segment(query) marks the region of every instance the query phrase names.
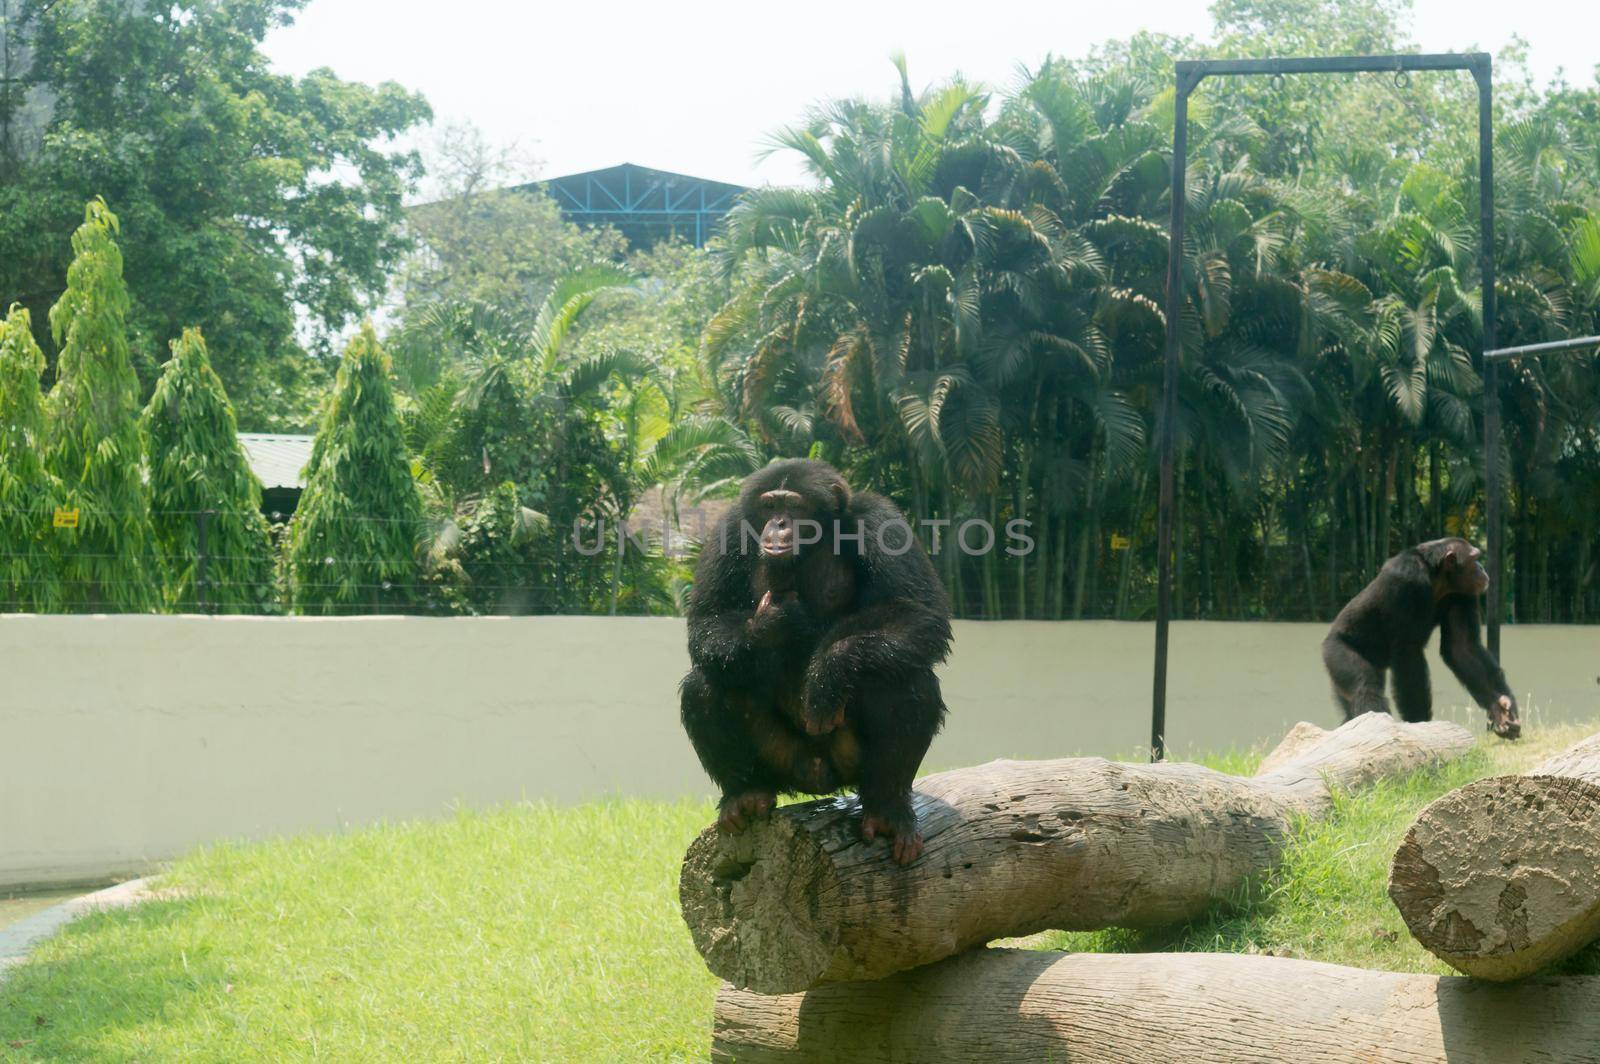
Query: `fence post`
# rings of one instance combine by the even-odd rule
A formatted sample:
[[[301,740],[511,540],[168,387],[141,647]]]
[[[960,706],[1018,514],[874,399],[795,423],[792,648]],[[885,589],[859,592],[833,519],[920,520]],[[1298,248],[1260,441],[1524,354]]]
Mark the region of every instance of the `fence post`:
[[[206,587],[208,560],[208,530],[209,520],[214,511],[206,508],[196,512],[198,544],[198,552],[195,583],[198,609],[201,614],[209,612],[206,594]]]

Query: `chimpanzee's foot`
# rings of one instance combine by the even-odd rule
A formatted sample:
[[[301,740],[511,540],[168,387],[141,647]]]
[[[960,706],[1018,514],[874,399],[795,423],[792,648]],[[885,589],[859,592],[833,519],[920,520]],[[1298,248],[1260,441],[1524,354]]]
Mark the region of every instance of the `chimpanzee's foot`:
[[[1500,696],[1495,704],[1490,707],[1488,729],[1502,739],[1513,740],[1520,738],[1520,722],[1515,701],[1506,696]]]
[[[717,825],[720,830],[727,832],[740,832],[756,820],[769,815],[775,803],[776,794],[769,790],[751,790],[724,796],[720,805]]]
[[[860,826],[860,834],[863,840],[870,843],[881,835],[889,841],[892,859],[898,864],[905,865],[916,859],[923,851],[923,839],[916,827],[914,815],[908,810],[899,814],[887,814],[876,811],[864,811]]]

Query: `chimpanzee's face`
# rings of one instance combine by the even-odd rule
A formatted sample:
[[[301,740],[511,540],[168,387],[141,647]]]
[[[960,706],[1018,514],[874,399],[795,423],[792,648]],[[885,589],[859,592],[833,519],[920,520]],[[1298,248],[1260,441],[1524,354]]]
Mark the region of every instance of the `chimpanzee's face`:
[[[763,493],[758,497],[759,515],[763,522],[760,543],[761,554],[764,561],[780,564],[787,563],[797,558],[801,547],[806,543],[817,542],[816,509],[800,493],[781,486]]]
[[[1461,540],[1453,546],[1445,559],[1445,572],[1449,575],[1452,588],[1458,593],[1474,595],[1480,595],[1486,591],[1489,585],[1489,577],[1481,561],[1483,551]]]

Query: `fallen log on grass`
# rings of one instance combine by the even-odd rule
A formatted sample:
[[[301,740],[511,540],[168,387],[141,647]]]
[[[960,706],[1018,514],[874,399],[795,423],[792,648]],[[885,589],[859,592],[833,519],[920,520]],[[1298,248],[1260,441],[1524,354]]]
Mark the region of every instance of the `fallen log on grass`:
[[[1538,765],[1527,774],[1487,778],[1450,792],[1425,808],[1410,828],[1392,860],[1389,893],[1413,935],[1427,949],[1465,974],[1492,980],[1518,979],[1573,953],[1600,936],[1600,737],[1599,733]]]
[[[1503,988],[1466,979],[1362,970],[1306,960],[1233,954],[1070,954],[979,948],[943,962],[876,982],[831,984],[800,994],[768,996],[723,985],[716,1002],[712,1059],[742,1064],[862,1062],[869,1064],[1108,1062],[1167,1064],[1177,1061],[1283,1062],[1294,1061],[1434,1062],[1500,1064],[1516,1061],[1600,1062],[1600,976],[1545,979]]]
[[[741,834],[705,830],[689,848],[680,876],[680,905],[696,946],[713,973],[735,985],[765,993],[789,993],[832,981],[872,979],[939,960],[990,940],[1045,930],[1156,926],[1192,917],[1275,863],[1297,817],[1322,815],[1330,805],[1330,787],[1348,789],[1462,754],[1474,744],[1470,732],[1449,722],[1401,725],[1386,715],[1368,714],[1329,732],[1301,723],[1254,778],[1233,777],[1193,764],[1132,765],[1090,758],[1027,762],[1003,761],[924,777],[915,787],[915,808],[927,843],[922,857],[904,868],[891,863],[884,845],[863,844],[855,834],[859,809],[854,799],[828,799],[786,807]]]

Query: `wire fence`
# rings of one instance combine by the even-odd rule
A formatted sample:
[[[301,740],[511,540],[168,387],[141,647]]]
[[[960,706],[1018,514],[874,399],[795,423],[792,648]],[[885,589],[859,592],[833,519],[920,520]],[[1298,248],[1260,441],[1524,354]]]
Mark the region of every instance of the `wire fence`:
[[[135,511],[37,506],[0,511],[0,612],[98,613],[121,612],[281,615],[670,614],[678,611],[689,573],[689,556],[681,549],[633,535],[618,547],[596,536],[563,538],[549,525],[529,534],[476,525],[470,517],[435,516],[419,519],[354,514],[343,519],[348,538],[325,549],[294,549],[289,513],[267,512],[269,534],[239,532],[247,522],[214,509]],[[361,548],[393,539],[396,527],[405,529],[413,551],[382,554]]]
[[[83,511],[66,521],[57,510],[35,509],[0,513],[0,528],[33,533],[30,539],[0,542],[0,612],[104,613],[131,612],[272,615],[681,615],[687,603],[698,546],[713,534],[703,522],[635,524],[618,530],[590,517],[522,532],[477,524],[469,517],[435,516],[419,520],[370,515],[348,518],[356,533],[322,553],[292,551],[288,515],[275,514],[258,552],[240,552],[238,536],[220,537],[217,510],[154,511],[152,525],[163,530],[135,561],[106,548],[110,526],[142,517],[137,512]],[[1155,610],[1155,544],[1109,528],[1080,551],[1050,555],[1011,554],[1000,540],[987,553],[971,554],[919,533],[945,582],[957,618],[1150,621]],[[1179,563],[1174,587],[1175,619],[1327,621],[1374,576],[1361,566],[1319,564],[1298,549],[1269,548],[1242,562],[1206,565],[1204,551]],[[1590,621],[1599,616],[1594,588],[1579,586],[1550,618],[1510,609],[1512,620]],[[416,548],[410,557],[385,557],[360,549],[397,525],[409,526]]]

